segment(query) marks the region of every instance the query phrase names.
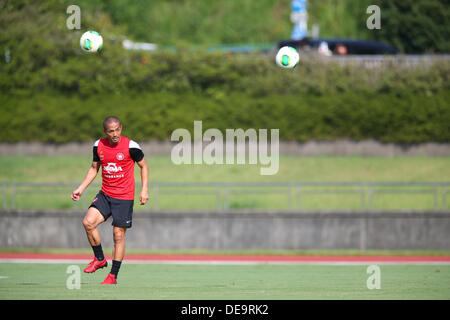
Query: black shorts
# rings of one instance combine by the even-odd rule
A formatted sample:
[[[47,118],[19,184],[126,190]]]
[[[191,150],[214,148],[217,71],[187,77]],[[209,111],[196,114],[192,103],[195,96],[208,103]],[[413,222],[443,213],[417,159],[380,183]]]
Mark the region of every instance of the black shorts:
[[[113,198],[105,194],[100,190],[89,207],[93,207],[97,208],[104,217],[105,221],[112,215],[113,218],[112,225],[118,227],[131,228],[132,224],[132,216],[133,210],[134,200],[124,200]]]

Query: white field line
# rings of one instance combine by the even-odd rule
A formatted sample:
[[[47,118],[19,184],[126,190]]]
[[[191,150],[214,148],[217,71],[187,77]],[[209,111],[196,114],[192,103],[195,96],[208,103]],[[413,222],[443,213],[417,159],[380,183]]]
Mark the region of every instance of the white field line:
[[[390,262],[386,261],[309,261],[269,261],[271,260],[263,261],[214,261],[182,260],[178,261],[170,260],[126,260],[125,258],[124,263],[137,264],[164,264],[187,265],[324,265],[347,266],[370,265],[374,264],[381,265],[450,265],[450,261],[394,261]],[[22,259],[6,258],[4,259],[0,259],[0,263],[32,263],[63,264],[86,264],[90,261],[83,259]]]

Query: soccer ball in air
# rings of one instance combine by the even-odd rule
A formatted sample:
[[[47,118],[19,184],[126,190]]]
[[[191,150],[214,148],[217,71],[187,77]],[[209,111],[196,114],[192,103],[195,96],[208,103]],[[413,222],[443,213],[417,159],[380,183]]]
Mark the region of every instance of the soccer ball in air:
[[[103,39],[101,35],[98,32],[94,31],[87,31],[81,36],[80,41],[80,45],[83,51],[90,52],[97,52],[102,50],[103,44]]]
[[[295,67],[298,63],[300,58],[299,54],[295,48],[289,46],[285,46],[280,48],[276,55],[276,62],[279,67],[284,68],[291,69]]]

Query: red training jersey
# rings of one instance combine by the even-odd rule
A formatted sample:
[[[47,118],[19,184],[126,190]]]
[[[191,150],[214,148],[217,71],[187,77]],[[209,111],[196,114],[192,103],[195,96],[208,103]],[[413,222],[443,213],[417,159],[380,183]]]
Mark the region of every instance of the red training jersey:
[[[100,162],[102,169],[102,192],[107,195],[113,198],[125,200],[134,200],[135,192],[134,163],[141,161],[144,155],[139,145],[135,142],[127,137],[121,136],[119,143],[115,145],[110,145],[108,138],[103,138],[96,141],[93,148],[93,161]]]

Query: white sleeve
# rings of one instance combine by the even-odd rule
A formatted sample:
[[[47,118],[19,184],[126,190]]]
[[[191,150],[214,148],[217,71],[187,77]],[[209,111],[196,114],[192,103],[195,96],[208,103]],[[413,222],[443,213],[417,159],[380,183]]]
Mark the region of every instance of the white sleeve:
[[[139,162],[140,161],[144,158],[144,154],[140,146],[134,141],[130,140],[129,147],[129,152],[131,157],[135,162]]]
[[[133,148],[142,150],[138,143],[134,142],[136,141],[130,140],[129,145],[130,150],[132,148]]]

